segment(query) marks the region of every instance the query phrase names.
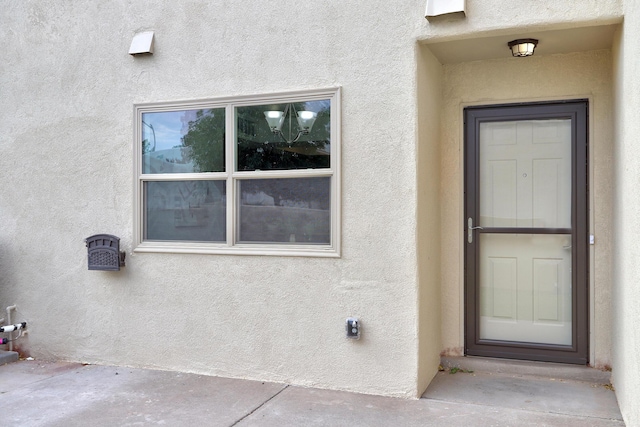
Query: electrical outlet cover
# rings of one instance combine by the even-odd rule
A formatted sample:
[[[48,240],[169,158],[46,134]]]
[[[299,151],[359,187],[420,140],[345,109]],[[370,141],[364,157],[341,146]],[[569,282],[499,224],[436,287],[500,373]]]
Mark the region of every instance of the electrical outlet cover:
[[[353,339],[359,339],[361,332],[361,325],[359,319],[350,317],[346,319],[346,337]]]

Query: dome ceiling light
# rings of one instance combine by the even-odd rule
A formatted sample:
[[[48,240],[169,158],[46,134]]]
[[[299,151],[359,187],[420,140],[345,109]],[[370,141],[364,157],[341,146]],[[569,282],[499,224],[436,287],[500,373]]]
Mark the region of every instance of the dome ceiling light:
[[[534,55],[534,50],[538,43],[538,39],[518,39],[509,42],[508,45],[511,50],[514,57],[526,57]]]

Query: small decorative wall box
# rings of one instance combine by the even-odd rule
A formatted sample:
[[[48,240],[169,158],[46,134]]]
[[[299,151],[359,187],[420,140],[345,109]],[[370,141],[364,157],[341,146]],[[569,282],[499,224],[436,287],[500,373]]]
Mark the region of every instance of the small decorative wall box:
[[[88,270],[119,271],[121,267],[125,267],[125,252],[120,252],[119,245],[120,238],[109,234],[96,234],[85,239],[86,246],[88,250]]]

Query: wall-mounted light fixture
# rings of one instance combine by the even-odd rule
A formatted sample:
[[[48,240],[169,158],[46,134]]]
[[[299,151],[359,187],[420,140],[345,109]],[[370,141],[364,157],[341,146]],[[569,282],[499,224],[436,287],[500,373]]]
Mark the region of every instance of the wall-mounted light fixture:
[[[317,117],[317,113],[312,111],[300,111],[296,112],[295,107],[291,104],[287,104],[284,111],[271,110],[269,111],[264,111],[265,118],[271,130],[275,135],[279,135],[285,142],[290,143],[298,141],[301,136],[309,134]],[[292,117],[295,113],[299,128],[297,135],[292,139],[287,139],[283,133],[282,128],[285,119],[289,114],[289,129],[292,129],[291,125]]]
[[[538,43],[538,40],[534,39],[518,39],[509,42],[508,45],[511,50],[514,57],[526,57],[534,55],[534,50]]]

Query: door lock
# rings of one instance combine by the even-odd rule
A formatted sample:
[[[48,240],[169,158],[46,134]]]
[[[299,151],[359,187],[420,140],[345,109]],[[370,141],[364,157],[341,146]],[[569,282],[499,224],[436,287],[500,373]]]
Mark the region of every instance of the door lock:
[[[474,227],[473,224],[473,220],[470,216],[468,219],[468,227],[467,229],[468,233],[467,235],[468,239],[468,243],[472,243],[473,241],[473,230],[480,229],[480,230],[484,229],[483,227],[479,226]]]

